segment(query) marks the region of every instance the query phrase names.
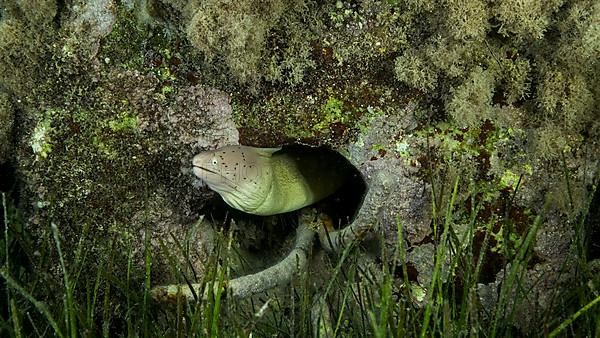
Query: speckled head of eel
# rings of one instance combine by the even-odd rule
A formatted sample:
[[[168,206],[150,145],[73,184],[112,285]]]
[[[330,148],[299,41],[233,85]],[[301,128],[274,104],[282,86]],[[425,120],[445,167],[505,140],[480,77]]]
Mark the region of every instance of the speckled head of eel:
[[[209,188],[219,193],[225,202],[235,209],[250,213],[259,209],[269,195],[273,184],[273,178],[270,160],[273,153],[280,150],[280,148],[258,148],[243,146],[227,146],[214,150],[200,153],[193,158],[193,170],[195,175],[206,183]]]
[[[258,215],[271,215],[294,211],[319,201],[335,192],[342,184],[347,171],[345,166],[330,155],[312,151],[306,151],[298,153],[292,153],[276,148],[258,148],[243,146],[227,146],[211,151],[202,152],[193,158],[193,168],[195,175],[201,179],[213,190],[220,194],[224,201],[232,207],[247,213]]]

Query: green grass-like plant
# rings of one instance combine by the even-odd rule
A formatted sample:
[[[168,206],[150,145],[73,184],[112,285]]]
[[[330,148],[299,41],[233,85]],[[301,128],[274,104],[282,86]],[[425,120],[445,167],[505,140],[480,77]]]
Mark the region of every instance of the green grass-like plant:
[[[468,229],[460,235],[452,227],[463,211],[457,201],[464,184],[456,177],[448,198],[434,197],[434,201],[446,201],[444,205],[434,204],[435,251],[433,276],[429,285],[422,285],[426,293],[421,302],[406,264],[407,245],[404,238],[402,222],[398,219],[398,241],[392,256],[382,255],[383,261],[377,264],[364,264],[364,250],[359,243],[352,243],[337,255],[329,257],[330,275],[316,290],[308,275],[299,276],[291,286],[240,301],[230,301],[222,287],[234,272],[228,263],[237,256],[233,234],[221,234],[202,278],[198,277],[186,261],[182,264],[179,258],[189,255],[190,242],[199,225],[192,227],[187,241],[169,248],[162,242],[160,252],[151,252],[149,236],[145,240],[144,269],[134,267],[131,248],[127,253],[126,280],[115,280],[111,271],[122,268],[115,265],[115,241],[107,242],[106,256],[98,258],[96,274],[82,275],[82,267],[91,259],[82,239],[73,254],[73,259],[67,260],[61,246],[61,228],[51,223],[46,244],[56,250],[63,283],[56,286],[46,280],[48,276],[34,269],[23,273],[14,259],[15,247],[29,247],[18,242],[27,240],[13,233],[18,217],[6,194],[2,194],[4,247],[1,272],[4,302],[0,322],[0,335],[10,337],[21,337],[31,335],[53,335],[61,337],[127,335],[132,336],[204,336],[211,337],[234,336],[373,336],[377,337],[432,336],[476,336],[505,337],[515,333],[514,322],[518,306],[526,301],[528,290],[523,288],[527,269],[532,256],[536,234],[543,225],[543,215],[538,215],[520,237],[512,256],[506,256],[507,263],[495,306],[491,310],[482,306],[478,299],[477,289],[487,252],[491,244],[494,219],[483,221],[478,217],[484,206],[475,202],[467,213]],[[576,291],[576,296],[566,295],[570,300],[564,311],[548,309],[545,336],[574,335],[594,336],[600,323],[597,313],[600,299],[597,295]],[[190,283],[200,278],[206,286],[195,302],[188,303],[181,301],[169,306],[159,306],[150,299],[152,256],[163,254],[181,283]],[[583,272],[577,276],[574,289],[583,290],[591,276]],[[587,210],[583,210],[579,228],[582,238],[590,234],[583,225]],[[477,231],[484,234],[478,251],[474,250],[474,235]],[[83,226],[80,238],[87,238],[87,227]],[[445,190],[438,186],[433,192],[439,194]],[[114,304],[115,297],[123,302]],[[586,255],[582,247],[579,255]]]

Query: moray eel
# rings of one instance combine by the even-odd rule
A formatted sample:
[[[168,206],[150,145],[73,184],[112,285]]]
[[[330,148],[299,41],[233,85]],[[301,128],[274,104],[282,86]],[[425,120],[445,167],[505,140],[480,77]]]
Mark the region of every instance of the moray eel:
[[[234,208],[250,214],[265,216],[294,211],[317,202],[333,193],[340,188],[349,172],[347,162],[342,156],[331,151],[316,151],[311,148],[290,148],[259,148],[244,146],[226,146],[215,150],[200,153],[193,158],[193,168],[194,174],[220,195],[227,204]]]

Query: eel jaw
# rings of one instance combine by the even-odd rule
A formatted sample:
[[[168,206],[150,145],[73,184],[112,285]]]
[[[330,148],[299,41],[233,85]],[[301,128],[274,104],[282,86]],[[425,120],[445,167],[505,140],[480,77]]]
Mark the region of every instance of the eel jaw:
[[[218,173],[214,171],[207,168],[201,166],[193,165],[193,171],[196,176],[200,178],[202,178],[202,176],[203,172],[207,172],[211,173],[215,175],[221,176],[223,176]]]
[[[225,178],[219,173],[215,171],[202,166],[193,165],[193,172],[196,177],[208,184],[212,181],[215,181],[215,178],[218,178],[220,180],[224,180]]]
[[[220,194],[231,191],[237,190],[234,184],[224,176],[218,172],[207,168],[202,166],[193,165],[193,170],[194,174],[197,178],[201,180],[210,188]]]

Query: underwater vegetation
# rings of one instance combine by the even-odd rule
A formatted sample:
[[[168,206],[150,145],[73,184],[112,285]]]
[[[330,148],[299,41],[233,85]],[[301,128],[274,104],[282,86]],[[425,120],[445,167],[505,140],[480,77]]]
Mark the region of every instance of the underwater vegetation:
[[[0,335],[129,335],[175,334],[408,336],[413,335],[598,335],[599,248],[597,214],[600,159],[600,2],[592,0],[504,0],[498,1],[414,0],[364,1],[257,0],[24,1],[0,0],[0,169],[2,193],[2,226]],[[353,242],[342,252],[331,254],[314,244],[310,271],[288,286],[233,304],[218,288],[208,287],[211,301],[165,309],[149,299],[153,285],[202,281],[210,285],[269,266],[285,255],[293,241],[294,218],[256,219],[233,213],[218,202],[214,194],[193,180],[191,157],[199,152],[237,143],[262,147],[299,144],[334,148],[357,166],[371,187],[359,220],[378,227],[363,243]]]

